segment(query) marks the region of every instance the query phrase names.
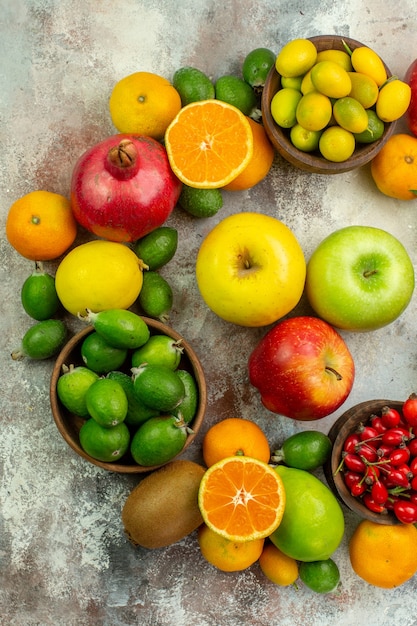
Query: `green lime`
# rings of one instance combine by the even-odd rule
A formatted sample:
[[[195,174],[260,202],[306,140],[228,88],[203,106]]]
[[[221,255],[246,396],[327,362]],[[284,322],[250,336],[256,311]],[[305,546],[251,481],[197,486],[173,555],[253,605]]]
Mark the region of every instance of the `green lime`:
[[[257,99],[253,89],[246,81],[234,75],[226,75],[219,78],[215,84],[215,98],[232,105],[239,109],[244,115],[251,116],[257,108]]]
[[[162,226],[152,231],[147,235],[137,241],[134,247],[135,254],[147,265],[149,270],[154,271],[160,268],[169,262],[173,257],[177,249],[178,241],[178,231],[174,228],[166,226]]]
[[[198,390],[196,382],[194,378],[187,370],[177,369],[176,372],[179,377],[183,382],[185,390],[185,395],[182,401],[172,412],[172,414],[182,419],[188,425],[196,415],[198,404]]]
[[[24,309],[29,316],[38,321],[46,320],[52,317],[57,311],[60,305],[55,286],[55,279],[49,274],[43,271],[43,267],[41,263],[36,263],[36,267],[32,274],[27,278],[23,284],[21,291],[21,301]]]
[[[340,581],[340,573],[337,564],[330,558],[311,562],[302,562],[299,566],[299,577],[304,583],[308,587],[312,590],[318,593],[328,593],[336,590]]]
[[[262,48],[257,48],[248,53],[243,62],[242,67],[242,74],[244,79],[252,88],[264,87],[266,79],[271,68],[274,66],[276,58],[276,54],[269,49],[261,47]]]
[[[90,386],[99,379],[98,374],[83,366],[75,366],[71,365],[59,378],[57,382],[57,395],[62,404],[72,413],[81,417],[88,417],[88,412],[85,397]]]
[[[96,313],[87,309],[87,315],[81,318],[87,323],[91,324],[106,343],[114,348],[125,349],[135,349],[143,345],[149,339],[150,333],[148,326],[140,316],[128,310],[120,309],[109,309]]]
[[[127,414],[128,406],[128,400],[122,385],[118,381],[108,378],[100,378],[90,386],[86,394],[86,404],[88,413],[97,423],[106,428],[113,427],[124,421]]]
[[[128,428],[124,422],[121,423],[111,428],[105,428],[101,426],[91,417],[82,426],[79,433],[80,444],[85,453],[97,460],[105,462],[111,462],[119,460],[128,451],[130,442],[130,433]]]
[[[298,104],[302,97],[301,92],[291,88],[282,88],[272,98],[270,107],[271,109],[271,114],[275,122],[281,127],[286,128],[290,128],[297,123],[296,112]]]
[[[112,370],[119,369],[125,361],[128,353],[127,349],[115,348],[111,346],[94,330],[84,339],[81,345],[81,354],[84,364],[90,369],[99,374],[105,374]]]
[[[287,466],[304,470],[312,470],[316,469],[324,464],[330,456],[332,445],[328,436],[318,431],[310,430],[296,433],[288,438],[283,443],[281,448],[273,453],[273,461],[277,463],[284,462]]]
[[[146,344],[134,351],[132,355],[132,367],[138,367],[144,363],[156,365],[162,365],[174,370],[178,367],[183,352],[183,348],[180,342],[166,335],[160,334],[155,334],[150,337]]]
[[[134,389],[133,378],[126,373],[116,370],[107,373],[107,378],[114,380],[120,383],[124,390],[127,398],[128,404],[127,415],[126,413],[125,423],[132,426],[137,426],[141,424],[151,417],[157,416],[160,412],[148,407],[135,396]]]
[[[363,132],[367,129],[368,123],[368,118],[366,110],[359,101],[351,97],[348,96],[343,98],[339,98],[333,105],[333,115],[336,122],[343,128],[353,133],[358,133]]]
[[[139,367],[132,369],[135,395],[148,406],[163,412],[168,412],[173,410],[180,404],[184,397],[185,393],[184,385],[176,372],[165,366],[144,364]]]
[[[183,423],[173,416],[166,416],[152,417],[139,427],[132,439],[130,449],[132,456],[136,463],[141,465],[150,467],[168,462],[178,454],[180,453],[184,446],[187,438],[187,433]]]
[[[153,271],[146,271],[143,275],[143,285],[138,297],[138,302],[145,315],[158,319],[165,322],[169,319],[169,315],[173,304],[173,293],[170,285],[165,278],[158,273]]]
[[[212,99],[215,97],[215,91],[213,83],[207,75],[199,69],[190,66],[186,66],[177,70],[174,74],[172,83],[173,85],[180,95],[182,106],[184,106],[190,103],[203,100]]]
[[[365,144],[372,143],[377,140],[381,138],[385,130],[385,126],[382,120],[377,116],[376,112],[371,109],[367,109],[368,123],[367,129],[360,133],[354,133],[354,137],[357,143],[361,143]]]
[[[22,339],[20,348],[13,351],[11,355],[14,360],[19,360],[26,357],[33,359],[40,360],[48,359],[57,354],[64,342],[67,334],[67,330],[65,325],[61,320],[47,319],[39,322],[35,324],[26,331]]]
[[[220,189],[199,189],[183,185],[181,193],[178,202],[181,207],[190,214],[196,217],[205,218],[216,215],[223,205],[223,197]]]
[[[290,133],[290,137],[291,141],[296,148],[304,152],[311,152],[317,150],[319,145],[319,142],[322,131],[307,130],[297,123],[291,128]]]
[[[286,504],[284,514],[280,525],[270,538],[276,547],[289,556],[300,561],[313,561],[327,559],[337,548],[342,540],[344,533],[344,517],[341,507],[332,492],[321,481],[308,471],[278,465],[275,469],[283,481],[286,494]]]

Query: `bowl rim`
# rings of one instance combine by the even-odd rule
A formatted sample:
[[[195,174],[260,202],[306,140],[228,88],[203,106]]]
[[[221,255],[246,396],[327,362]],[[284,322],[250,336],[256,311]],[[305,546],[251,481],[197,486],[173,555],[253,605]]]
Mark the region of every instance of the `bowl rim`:
[[[370,162],[376,154],[375,148],[378,152],[394,132],[396,128],[398,120],[388,123],[384,123],[385,129],[380,139],[370,144],[362,144],[359,149],[355,148],[353,155],[344,162],[335,162],[329,161],[317,153],[304,152],[296,148],[291,142],[285,131],[277,125],[271,114],[270,105],[273,95],[271,85],[280,86],[280,76],[274,64],[270,70],[266,79],[261,98],[262,120],[266,133],[280,155],[291,164],[299,169],[312,173],[325,174],[337,174],[344,173],[363,166]],[[345,41],[348,46],[355,48],[367,45],[355,39],[338,35],[319,35],[306,38],[314,43],[329,40],[340,42]],[[392,76],[391,71],[382,59],[388,77]],[[285,140],[283,144],[280,139]]]
[[[328,435],[332,443],[332,449],[330,457],[323,466],[325,476],[329,485],[338,498],[342,503],[361,517],[383,525],[400,525],[401,523],[392,512],[382,513],[376,513],[370,510],[356,498],[351,495],[344,482],[341,472],[336,472],[341,460],[340,456],[343,443],[347,435],[351,434],[359,423],[365,420],[365,413],[368,417],[373,413],[377,413],[385,406],[390,406],[394,408],[401,408],[404,403],[403,401],[384,399],[376,399],[362,402],[355,405],[346,411],[334,422],[329,431]]]
[[[66,425],[67,418],[65,414],[66,410],[59,401],[56,390],[57,382],[62,373],[62,366],[70,354],[83,339],[94,330],[93,325],[89,325],[75,334],[64,346],[56,358],[50,381],[50,402],[53,418],[59,432],[68,445],[80,456],[94,465],[111,472],[129,474],[148,473],[166,465],[166,463],[153,466],[142,466],[138,464],[123,464],[118,461],[112,462],[105,462],[95,459],[86,453],[70,434]],[[185,444],[181,451],[169,461],[179,458],[190,445],[197,435],[202,424],[206,410],[207,400],[207,387],[204,372],[200,360],[187,340],[175,330],[158,320],[144,316],[140,316],[151,329],[151,331],[163,332],[177,341],[181,340],[185,355],[188,361],[197,385],[198,393],[198,409],[190,425],[194,432],[188,434]]]

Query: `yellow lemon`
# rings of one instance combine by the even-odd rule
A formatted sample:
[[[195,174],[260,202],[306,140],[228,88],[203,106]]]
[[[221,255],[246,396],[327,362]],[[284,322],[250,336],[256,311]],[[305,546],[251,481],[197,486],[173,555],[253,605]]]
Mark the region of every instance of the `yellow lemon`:
[[[301,93],[304,95],[312,91],[316,91],[316,89],[312,82],[311,77],[311,70],[309,70],[303,77],[300,88]]]
[[[353,67],[351,62],[350,55],[346,52],[341,50],[333,49],[326,49],[318,52],[316,62],[327,61],[332,61],[337,63],[343,67],[347,72],[352,71]]]
[[[345,97],[337,100],[333,106],[333,114],[336,122],[343,128],[353,133],[360,133],[366,130],[368,123],[368,116],[365,109],[359,101],[351,97]]]
[[[86,309],[97,312],[109,309],[127,309],[134,303],[140,292],[143,283],[142,262],[133,251],[124,244],[100,240],[94,240],[76,247],[69,252],[61,262],[56,271],[55,282],[57,294],[64,308],[74,315],[85,313]]]
[[[277,56],[275,64],[276,70],[281,76],[288,77],[295,77],[303,75],[313,66],[316,61],[317,55],[317,50],[314,44],[308,39],[293,39],[285,44]]]
[[[407,110],[409,106],[411,98],[411,87],[406,83],[397,79],[389,80],[380,90],[378,99],[376,103],[376,112],[379,118],[385,122],[391,122],[400,118]]]
[[[375,51],[365,46],[361,46],[354,49],[351,55],[351,60],[354,71],[363,73],[373,78],[378,86],[379,88],[387,79],[387,75],[385,67],[381,59]]]
[[[276,93],[272,99],[271,104],[271,114],[277,124],[284,128],[291,128],[296,122],[296,112],[297,106],[302,96],[300,91],[290,88],[283,88]]]
[[[317,91],[329,97],[336,98],[340,98],[346,96],[350,93],[352,85],[348,72],[339,64],[333,61],[322,61],[314,65],[311,72],[311,80]]]
[[[365,109],[372,107],[377,101],[379,94],[379,90],[378,86],[373,78],[362,73],[358,72],[349,72],[349,76],[351,80],[352,86],[349,96],[359,101]]]
[[[332,126],[323,131],[319,141],[319,149],[323,157],[332,162],[342,162],[348,159],[353,154],[355,147],[355,140],[352,133],[338,126]]]
[[[326,127],[330,120],[332,115],[332,105],[330,100],[327,96],[315,91],[306,94],[301,98],[297,106],[296,114],[297,122],[303,127],[308,130],[317,131],[321,130]]]

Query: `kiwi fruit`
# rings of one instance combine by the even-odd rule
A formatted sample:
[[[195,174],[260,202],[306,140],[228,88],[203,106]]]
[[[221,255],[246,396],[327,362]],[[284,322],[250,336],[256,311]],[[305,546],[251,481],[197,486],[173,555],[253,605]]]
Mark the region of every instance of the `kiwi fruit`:
[[[203,521],[198,504],[198,491],[201,480],[205,472],[205,468],[195,462],[187,460],[175,460],[146,476],[129,494],[122,509],[122,521],[126,535],[133,545],[153,549],[168,546],[182,539],[201,525]]]

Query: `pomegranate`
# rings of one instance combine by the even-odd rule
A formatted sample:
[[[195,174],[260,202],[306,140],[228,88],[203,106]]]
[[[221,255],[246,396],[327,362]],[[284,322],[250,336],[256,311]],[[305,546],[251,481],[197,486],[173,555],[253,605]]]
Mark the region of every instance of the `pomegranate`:
[[[71,190],[71,205],[76,220],[87,230],[104,239],[117,242],[134,242],[163,224],[168,218],[175,206],[181,191],[182,184],[172,171],[163,145],[152,138],[140,135],[117,134],[109,137],[87,150],[79,159],[72,173]]]

